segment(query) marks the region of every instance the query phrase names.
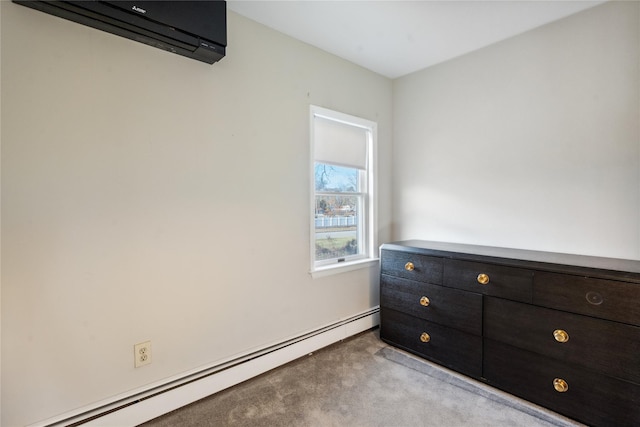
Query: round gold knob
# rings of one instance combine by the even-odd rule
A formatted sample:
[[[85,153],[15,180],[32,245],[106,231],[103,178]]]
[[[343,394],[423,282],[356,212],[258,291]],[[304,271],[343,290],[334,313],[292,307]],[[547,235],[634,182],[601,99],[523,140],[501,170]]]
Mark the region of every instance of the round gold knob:
[[[404,267],[406,271],[413,271],[415,267],[413,263],[411,262],[407,262]]]
[[[569,387],[567,382],[565,380],[558,378],[554,378],[553,383],[554,389],[558,392],[567,392]]]
[[[489,283],[489,276],[486,274],[482,273],[478,275],[477,278],[478,283],[485,285]]]
[[[567,332],[563,330],[559,329],[555,330],[554,329],[553,335],[556,341],[562,343],[566,342],[569,340],[569,336]]]
[[[430,341],[430,335],[428,333],[424,332],[423,332],[420,337],[420,340],[424,343],[426,343]]]
[[[425,296],[424,296],[420,298],[420,304],[423,306],[429,306],[430,302],[429,298]]]

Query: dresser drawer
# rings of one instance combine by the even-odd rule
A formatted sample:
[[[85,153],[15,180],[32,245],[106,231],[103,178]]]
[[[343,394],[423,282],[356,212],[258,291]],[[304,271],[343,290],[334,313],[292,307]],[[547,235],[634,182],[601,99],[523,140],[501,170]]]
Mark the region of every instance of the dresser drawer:
[[[496,296],[524,302],[531,302],[532,292],[533,272],[529,270],[481,263],[453,260],[445,260],[443,283],[446,286],[481,293],[487,295]]]
[[[380,283],[381,291],[381,306],[403,312],[419,318],[445,326],[465,331],[477,335],[482,335],[482,295],[435,285],[423,283],[386,275],[381,275]]]
[[[448,367],[478,379],[481,375],[482,361],[482,338],[420,319],[390,309],[381,309],[381,324],[380,335],[382,339],[392,344]]]
[[[640,419],[640,385],[616,379],[581,369],[570,364],[560,362],[487,339],[485,338],[483,372],[488,383],[513,394],[593,426],[637,426]],[[569,388],[564,392],[556,391],[554,384],[556,378],[563,380]],[[561,389],[562,382],[557,385]]]
[[[603,373],[640,384],[640,327],[563,312],[495,298],[487,297],[484,303],[484,336],[514,346]]]
[[[544,273],[535,274],[534,283],[533,302],[537,305],[588,315],[600,318],[618,321],[640,326],[640,284],[552,273]]]
[[[381,259],[381,273],[405,278],[413,280],[426,282],[436,284],[442,284],[442,258],[425,256],[407,252],[382,250]]]

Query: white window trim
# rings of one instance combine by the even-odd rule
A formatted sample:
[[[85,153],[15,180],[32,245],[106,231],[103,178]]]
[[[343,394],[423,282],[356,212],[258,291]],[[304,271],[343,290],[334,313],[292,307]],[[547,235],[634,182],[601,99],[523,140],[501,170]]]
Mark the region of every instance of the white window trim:
[[[311,105],[309,121],[310,149],[310,204],[309,208],[310,222],[309,228],[310,232],[310,274],[315,278],[359,269],[370,268],[378,263],[378,235],[377,218],[378,214],[377,201],[377,177],[378,173],[377,150],[377,123],[369,120],[317,106]],[[313,175],[315,162],[314,153],[314,117],[320,117],[345,123],[351,125],[359,126],[370,131],[371,135],[370,148],[368,152],[368,187],[365,201],[367,205],[367,221],[365,226],[367,233],[367,256],[338,263],[317,265],[315,257],[315,182]]]
[[[340,273],[373,267],[378,265],[379,257],[373,258],[364,258],[349,262],[326,265],[321,267],[317,267],[313,270],[310,273],[314,279]]]

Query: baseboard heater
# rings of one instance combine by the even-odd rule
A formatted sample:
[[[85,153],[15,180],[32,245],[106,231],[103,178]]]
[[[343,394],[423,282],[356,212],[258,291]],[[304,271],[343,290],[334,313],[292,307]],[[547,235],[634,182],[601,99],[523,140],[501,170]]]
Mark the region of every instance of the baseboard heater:
[[[246,354],[166,381],[118,398],[34,424],[28,427],[91,426],[134,426],[145,422],[278,367],[332,344],[373,328],[379,325],[379,306],[374,308]]]

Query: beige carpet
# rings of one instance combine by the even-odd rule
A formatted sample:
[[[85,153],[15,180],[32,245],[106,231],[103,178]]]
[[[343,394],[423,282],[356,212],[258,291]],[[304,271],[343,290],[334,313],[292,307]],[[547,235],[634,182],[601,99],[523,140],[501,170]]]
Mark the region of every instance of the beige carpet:
[[[461,426],[514,427],[580,426],[580,424],[445,369],[387,345],[379,340],[378,329],[334,345],[236,386],[144,424],[145,427],[186,426],[363,426],[440,426],[454,427]]]

